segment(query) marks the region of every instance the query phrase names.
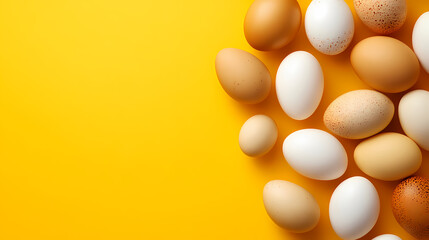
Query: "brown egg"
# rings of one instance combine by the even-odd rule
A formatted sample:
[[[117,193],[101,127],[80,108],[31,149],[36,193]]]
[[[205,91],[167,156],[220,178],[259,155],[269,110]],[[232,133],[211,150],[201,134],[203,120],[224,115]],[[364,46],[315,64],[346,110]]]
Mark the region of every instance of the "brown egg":
[[[294,39],[299,29],[301,22],[301,10],[297,0],[255,0],[248,10],[244,22],[244,30],[245,36],[249,44],[254,48],[258,50],[265,51],[276,50],[284,47]]]
[[[400,29],[403,25],[406,19],[407,11],[407,7],[406,0],[376,0],[378,1],[370,0],[354,0],[353,2],[357,14],[363,23],[369,28],[376,33],[386,35],[394,32]]]
[[[405,230],[416,238],[422,240],[429,239],[429,179],[419,176],[415,176],[403,180],[394,190],[392,198],[392,211],[397,221]]]
[[[375,89],[383,92],[394,93],[405,91],[414,85],[418,80],[420,69],[419,61],[414,53],[407,45],[396,39],[384,36],[374,36],[360,41],[353,49],[351,53],[351,63],[359,78]]]
[[[272,149],[275,144],[277,140],[278,134],[278,129],[276,123],[269,117],[265,115],[255,115],[247,120],[243,125],[240,131],[239,136],[239,145],[242,151],[247,155],[253,157],[261,156],[267,153]]]
[[[252,104],[261,102],[267,97],[270,91],[272,82],[270,74],[266,66],[255,56],[243,50],[232,48],[227,48],[222,50],[217,54],[215,64],[216,71],[219,81],[223,88],[231,97],[240,102]]]

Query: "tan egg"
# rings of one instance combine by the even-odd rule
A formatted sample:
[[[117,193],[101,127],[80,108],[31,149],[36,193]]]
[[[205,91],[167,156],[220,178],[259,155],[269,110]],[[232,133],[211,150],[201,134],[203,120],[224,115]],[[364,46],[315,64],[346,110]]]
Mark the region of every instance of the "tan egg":
[[[318,204],[313,195],[303,188],[291,182],[280,180],[272,180],[265,185],[263,192],[263,200],[266,211],[273,221],[278,225],[283,228],[293,232],[307,232],[314,228],[318,223],[320,216],[320,209]]]
[[[362,139],[373,135],[384,129],[390,122],[394,114],[394,106],[392,102],[388,97],[381,93],[373,90],[356,90],[344,94],[335,99],[327,108],[324,114],[324,123],[327,128],[338,136],[351,139]]]
[[[354,158],[357,165],[364,173],[374,178],[387,181],[392,181],[402,179],[415,173],[420,167],[422,160],[422,154],[417,144],[412,140],[406,136],[398,133],[389,132],[387,133],[382,133],[367,139],[358,144],[354,152]]]
[[[265,51],[276,50],[284,47],[294,39],[299,29],[301,22],[301,10],[297,0],[255,0],[248,10],[244,22],[244,34],[249,44],[254,48],[258,50]]]
[[[363,23],[369,28],[376,33],[381,34],[390,34],[400,29],[403,25],[406,19],[407,13],[407,7],[406,0],[376,0],[378,1],[370,0],[354,0],[353,2],[357,14]]]
[[[269,71],[262,61],[253,55],[243,50],[232,48],[226,48],[217,53],[215,64],[216,72],[220,83],[225,91],[233,98],[239,102],[253,104],[263,101],[269,94],[272,82]]]
[[[247,120],[243,125],[240,131],[239,138],[239,144],[241,149],[246,155],[250,156],[255,157],[263,155],[267,153],[272,149],[275,144],[277,140],[278,134],[278,129],[275,122],[269,117],[265,115],[255,115]]]
[[[390,37],[380,36],[375,36],[360,41],[353,49],[351,53],[351,63],[359,78],[375,89],[383,92],[394,93],[405,91],[411,87],[417,82],[420,70],[419,62],[413,51],[405,44],[398,40]]]
[[[429,240],[429,179],[418,176],[414,176],[404,180],[394,189],[392,197],[392,211],[398,223],[409,233],[417,239],[424,240]]]

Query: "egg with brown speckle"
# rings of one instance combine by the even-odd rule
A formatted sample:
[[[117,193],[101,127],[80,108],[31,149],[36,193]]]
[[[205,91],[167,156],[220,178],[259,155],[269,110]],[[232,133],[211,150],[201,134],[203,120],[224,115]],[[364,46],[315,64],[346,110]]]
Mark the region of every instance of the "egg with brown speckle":
[[[392,211],[397,221],[405,230],[416,238],[422,240],[429,239],[429,179],[418,176],[414,176],[404,180],[394,189],[392,199]]]

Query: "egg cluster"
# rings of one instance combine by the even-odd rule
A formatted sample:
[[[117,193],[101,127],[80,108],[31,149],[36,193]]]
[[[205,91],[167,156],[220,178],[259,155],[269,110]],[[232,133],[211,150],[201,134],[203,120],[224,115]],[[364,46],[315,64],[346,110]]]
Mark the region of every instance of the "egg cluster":
[[[392,197],[392,206],[394,215],[400,225],[417,239],[429,239],[429,179],[417,176],[409,177],[420,168],[422,160],[421,149],[429,151],[429,91],[415,90],[404,95],[400,101],[398,111],[400,123],[406,135],[390,132],[380,133],[393,119],[395,108],[391,100],[381,92],[396,93],[408,90],[417,82],[421,65],[429,74],[429,12],[425,12],[415,23],[412,38],[414,51],[399,40],[386,36],[376,36],[367,38],[355,45],[351,52],[350,59],[352,66],[359,78],[375,90],[355,90],[341,95],[330,104],[324,113],[323,122],[331,133],[316,129],[302,129],[287,136],[283,143],[283,154],[288,164],[297,172],[306,177],[318,180],[332,180],[341,177],[347,169],[348,163],[346,150],[334,135],[349,139],[365,139],[357,145],[353,155],[356,165],[366,174],[376,179],[387,181],[403,180],[396,188]],[[314,113],[322,98],[324,87],[324,78],[321,65],[311,53],[303,51],[289,53],[281,63],[276,74],[275,87],[280,106],[287,115],[296,120],[306,119]],[[380,210],[379,195],[371,182],[363,177],[351,177],[339,184],[331,196],[329,207],[329,217],[334,230],[342,239],[357,239],[367,234],[377,222]],[[248,10],[244,23],[244,34],[249,44],[257,50],[266,51],[280,50],[294,39],[301,25],[301,11],[297,0],[255,0]],[[269,94],[272,82],[269,70],[256,56],[240,49],[228,48],[220,51],[216,58],[215,66],[219,81],[226,93],[239,102],[253,104],[263,101]],[[326,55],[336,55],[346,50],[352,41],[354,33],[354,19],[349,6],[342,0],[312,0],[305,14],[305,30],[308,40],[315,49]],[[320,208],[313,196],[305,189],[291,182],[280,180],[273,180],[264,185],[263,200],[267,213],[276,224],[293,232],[305,232],[314,228],[320,219]],[[354,0],[354,6],[358,16],[367,27],[376,33],[384,35],[397,31],[404,23],[407,13],[406,0]],[[264,155],[272,149],[278,139],[278,129],[274,120],[265,115],[255,115],[247,120],[242,127],[239,136],[239,146],[246,155],[254,157]],[[373,238],[378,240],[401,239],[389,233]]]

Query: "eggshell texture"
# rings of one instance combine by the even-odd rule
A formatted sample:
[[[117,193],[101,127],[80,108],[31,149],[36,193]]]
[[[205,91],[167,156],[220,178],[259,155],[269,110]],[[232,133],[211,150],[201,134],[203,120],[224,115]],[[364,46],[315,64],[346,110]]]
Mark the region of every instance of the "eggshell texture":
[[[366,26],[376,33],[381,34],[390,34],[400,29],[403,25],[406,19],[407,13],[407,7],[406,0],[376,0],[378,1],[370,0],[353,0],[357,15]]]
[[[429,30],[428,32],[429,26],[429,12],[425,12],[427,13],[422,14],[416,22],[413,31],[412,36],[412,40],[414,51],[423,67],[428,74],[429,72]]]
[[[278,129],[275,122],[269,117],[265,115],[255,115],[247,120],[243,125],[240,131],[239,138],[239,144],[241,149],[246,155],[255,157],[260,156],[265,154],[271,150],[275,144],[278,136]]]
[[[382,234],[384,235],[380,235],[372,239],[373,240],[402,240],[402,239],[395,235],[391,234]]]
[[[349,46],[354,34],[354,23],[353,16],[349,7],[343,0],[313,0],[307,9],[305,17],[305,28],[308,39],[314,48],[323,53],[329,55],[335,55],[341,53]]]
[[[403,181],[394,189],[392,197],[392,211],[397,221],[405,230],[416,238],[422,240],[429,239],[429,179],[422,177],[417,176],[408,178]]]
[[[310,53],[303,51],[298,51],[290,54],[283,60],[279,67],[276,78],[276,86],[277,96],[281,106],[287,115],[296,120],[302,120],[307,118],[312,115],[318,106],[323,95],[324,81],[322,69],[316,58]]]
[[[319,180],[330,180],[338,178],[343,175],[346,170],[348,164],[346,151],[340,142],[332,135],[324,131],[316,129],[303,129],[290,134],[285,140],[283,144],[283,153],[286,160],[293,169],[299,173],[307,177]]]
[[[365,178],[361,177],[351,177],[342,182],[335,190],[331,198],[329,205],[329,215],[332,227],[339,237],[348,240],[352,240],[360,238],[369,232],[373,227],[378,219],[380,208],[380,203],[378,194],[372,183]]]
[[[327,128],[335,134],[345,138],[358,139],[369,137],[383,130],[390,122],[394,114],[394,106],[391,100],[383,94],[372,90],[356,90],[344,94],[340,96],[329,105],[324,114],[324,123]]]
[[[392,181],[401,179],[411,175],[419,169],[422,161],[422,155],[420,149],[416,143],[406,136],[398,133],[388,132],[390,133],[382,133],[365,140],[358,144],[354,152],[354,158],[357,165],[360,169],[368,175],[374,178],[387,181]]]
[[[405,91],[414,85],[417,81],[419,76],[420,68],[418,60],[415,54],[407,45],[396,39],[384,36],[376,36],[367,38],[359,42],[353,49],[351,53],[351,63],[359,78],[375,89],[383,92],[394,93]]]
[[[318,223],[320,216],[320,209],[318,204],[312,195],[305,189],[291,182],[280,180],[273,180],[266,184],[263,191],[263,200],[265,208],[268,214],[275,223],[283,228],[293,232],[307,232],[314,228]]]
[[[255,49],[263,51],[276,50],[284,47],[294,39],[299,29],[301,22],[301,10],[297,0],[255,0],[248,10],[244,23],[244,34],[249,44]]]
[[[408,93],[401,98],[398,109],[398,113],[400,122],[403,129],[406,134],[425,150],[429,151],[429,92],[424,90],[415,90]]]
[[[232,48],[225,48],[217,54],[215,63],[216,71],[219,81],[225,91],[233,98],[239,102],[253,104],[263,101],[268,95],[270,91],[272,82],[270,74],[266,66],[255,56],[243,50]]]

